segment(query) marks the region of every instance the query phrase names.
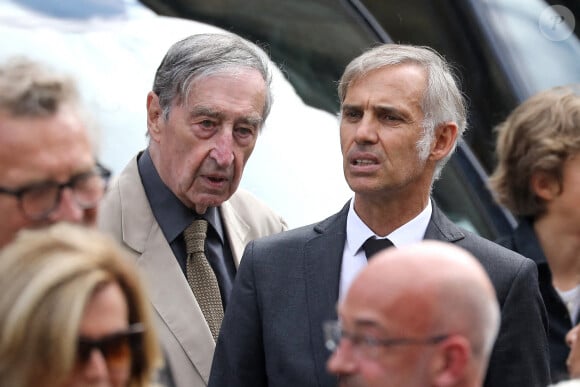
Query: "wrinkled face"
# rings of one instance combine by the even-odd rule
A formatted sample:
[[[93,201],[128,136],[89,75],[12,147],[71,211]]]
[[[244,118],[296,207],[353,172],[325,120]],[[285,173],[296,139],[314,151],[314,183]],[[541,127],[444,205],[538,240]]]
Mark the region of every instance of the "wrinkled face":
[[[413,64],[404,64],[376,69],[356,80],[349,86],[342,105],[340,131],[344,173],[349,186],[359,195],[382,195],[393,192],[402,192],[406,194],[417,191],[417,186],[421,186],[421,193],[430,185],[432,173],[425,168],[425,161],[419,157],[417,142],[421,139],[423,132],[422,124],[424,117],[421,104],[426,85],[426,75],[424,70]]]
[[[173,103],[168,118],[164,118],[159,106],[157,97],[151,92],[148,98],[149,132],[152,142],[150,146],[152,158],[163,181],[184,204],[200,213],[204,213],[207,207],[220,205],[234,193],[239,185],[244,167],[254,148],[263,120],[263,110],[265,105],[267,86],[260,73],[253,69],[238,69],[235,71],[223,72],[206,76],[193,81],[188,98],[180,104]]]
[[[118,284],[110,283],[97,291],[87,305],[80,325],[79,336],[92,340],[97,340],[126,330],[128,326],[128,309],[124,294]],[[106,362],[104,354],[99,350],[93,348],[86,362],[78,363],[64,387],[126,387],[130,377],[131,367],[131,357],[129,356],[123,361],[116,361],[114,365]]]
[[[34,118],[13,117],[4,112],[0,112],[0,187],[13,190],[50,181],[62,183],[67,182],[73,177],[91,170],[95,165],[89,138],[86,130],[78,115],[64,106],[55,116]],[[46,219],[38,220],[28,219],[21,210],[18,199],[14,196],[0,193],[0,211],[2,218],[0,225],[0,247],[11,241],[17,231],[23,228],[36,228],[60,221],[64,221],[94,225],[96,218],[96,208],[84,209],[78,205],[71,195],[71,190],[67,188],[62,191],[62,197],[57,207]]]
[[[429,379],[429,364],[434,348],[426,345],[370,346],[343,337],[338,348],[331,356],[327,365],[329,372],[339,376],[339,387],[423,387],[431,385]],[[378,292],[369,287],[362,290],[360,284],[352,286],[340,306],[338,312],[343,328],[349,335],[380,340],[427,337],[429,329],[418,311],[421,306],[417,305],[416,294],[411,297],[385,292]],[[417,308],[409,307],[414,304]]]

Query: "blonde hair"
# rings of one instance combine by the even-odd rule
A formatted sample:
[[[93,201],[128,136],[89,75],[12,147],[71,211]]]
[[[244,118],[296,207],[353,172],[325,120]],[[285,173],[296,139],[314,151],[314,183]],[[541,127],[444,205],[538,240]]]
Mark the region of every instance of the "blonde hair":
[[[568,158],[580,152],[580,102],[579,85],[567,87],[556,87],[536,94],[515,109],[502,124],[496,127],[497,136],[496,151],[498,164],[489,181],[497,202],[505,206],[517,216],[526,216],[537,217],[545,211],[545,203],[535,195],[530,186],[531,177],[536,172],[542,171],[555,177],[561,186],[562,180],[563,165]]]
[[[14,387],[30,387],[42,385],[48,387],[61,385],[71,373],[75,364],[77,340],[81,321],[85,307],[96,290],[108,283],[117,283],[124,293],[128,307],[130,324],[140,322],[145,326],[140,352],[134,354],[129,386],[147,386],[161,362],[160,352],[146,295],[135,265],[127,258],[113,240],[97,231],[74,225],[60,223],[41,230],[25,230],[20,232],[15,240],[0,253],[0,360],[0,379],[3,385]]]

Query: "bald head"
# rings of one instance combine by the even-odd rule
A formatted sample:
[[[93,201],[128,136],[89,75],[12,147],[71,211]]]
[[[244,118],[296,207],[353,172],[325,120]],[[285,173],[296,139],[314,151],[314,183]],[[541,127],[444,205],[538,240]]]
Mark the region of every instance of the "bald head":
[[[371,327],[383,337],[408,338],[426,340],[430,338],[443,336],[448,337],[438,346],[413,346],[407,350],[416,352],[413,368],[408,370],[409,375],[413,375],[413,383],[404,377],[397,383],[402,386],[439,385],[431,373],[424,371],[437,365],[438,358],[446,359],[452,354],[453,362],[441,361],[441,375],[454,380],[453,386],[478,386],[482,384],[489,357],[499,326],[499,308],[493,286],[481,264],[466,250],[447,243],[432,241],[424,241],[417,244],[400,248],[391,248],[378,253],[357,276],[339,307],[339,315],[345,327],[356,330],[360,327]],[[329,363],[329,369],[333,371],[331,364],[337,358],[336,353]],[[417,375],[423,375],[423,379],[417,379]]]
[[[466,250],[451,244],[435,241],[424,241],[418,244],[396,249],[388,249],[378,254],[360,274],[352,287],[353,292],[387,292],[399,294],[402,298],[416,298],[421,306],[431,313],[432,317],[431,325],[434,330],[452,330],[464,334],[473,339],[474,351],[476,355],[490,350],[493,343],[485,344],[485,337],[495,337],[495,333],[499,311],[494,288],[481,264]],[[416,312],[412,306],[412,300],[409,309]],[[485,330],[492,330],[483,334]]]

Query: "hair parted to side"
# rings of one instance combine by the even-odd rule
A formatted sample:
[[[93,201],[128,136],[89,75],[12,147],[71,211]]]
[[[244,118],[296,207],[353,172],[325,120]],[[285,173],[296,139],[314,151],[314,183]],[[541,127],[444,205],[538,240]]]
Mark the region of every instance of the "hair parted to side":
[[[515,108],[505,120],[495,128],[497,135],[496,147],[497,165],[489,180],[496,201],[504,206],[517,216],[524,217],[538,217],[546,210],[544,201],[536,196],[530,185],[532,174],[541,171],[555,177],[561,186],[564,162],[572,156],[580,154],[580,84],[555,87],[536,94]]]
[[[417,145],[420,156],[424,161],[427,157],[434,135],[435,128],[440,124],[447,122],[455,122],[458,127],[458,136],[453,148],[447,157],[438,162],[434,176],[434,181],[438,178],[444,166],[452,155],[459,140],[462,136],[467,127],[467,112],[464,98],[458,86],[459,82],[449,63],[439,54],[429,47],[416,46],[397,44],[383,44],[370,49],[350,62],[347,66],[338,84],[338,93],[341,105],[343,103],[349,88],[352,83],[372,71],[388,66],[393,66],[405,64],[414,64],[424,69],[427,76],[428,82],[422,102],[422,109],[425,116],[423,124],[424,133]]]
[[[6,246],[0,254],[0,359],[0,379],[3,385],[15,387],[37,387],[41,382],[44,387],[60,386],[72,372],[76,357],[76,345],[84,309],[96,290],[109,283],[117,283],[125,295],[129,312],[129,323],[141,323],[146,327],[141,344],[142,351],[132,354],[133,363],[129,385],[133,387],[149,386],[154,371],[161,363],[160,353],[147,298],[135,265],[123,253],[121,249],[113,240],[97,231],[70,224],[60,223],[41,230],[22,230],[12,243]]]
[[[57,71],[46,64],[21,56],[11,58],[0,64],[0,112],[4,112],[15,118],[28,118],[49,117],[58,113],[60,109],[67,107],[73,109],[84,125],[91,140],[94,153],[98,152],[98,127],[93,117],[84,107],[75,81],[71,76]]]
[[[167,119],[172,103],[183,104],[189,94],[192,82],[200,78],[218,73],[231,72],[241,68],[255,69],[261,74],[267,86],[266,102],[263,111],[263,122],[267,117],[271,108],[273,98],[271,88],[272,75],[267,54],[256,45],[236,35],[235,34],[196,34],[177,42],[171,46],[163,59],[156,72],[153,85],[153,92],[157,95],[165,118]]]

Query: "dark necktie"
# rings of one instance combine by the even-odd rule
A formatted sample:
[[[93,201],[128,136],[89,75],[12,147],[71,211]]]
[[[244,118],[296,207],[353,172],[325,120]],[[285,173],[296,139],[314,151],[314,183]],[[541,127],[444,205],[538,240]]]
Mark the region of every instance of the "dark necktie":
[[[196,219],[184,232],[184,236],[187,254],[186,271],[187,280],[207,322],[213,337],[216,341],[224,314],[221,298],[219,286],[214,272],[207,260],[204,249],[208,223],[205,219]]]
[[[363,245],[364,250],[368,261],[373,255],[382,250],[393,246],[393,244],[388,238],[380,239],[376,239],[375,237],[371,237],[365,241]]]

